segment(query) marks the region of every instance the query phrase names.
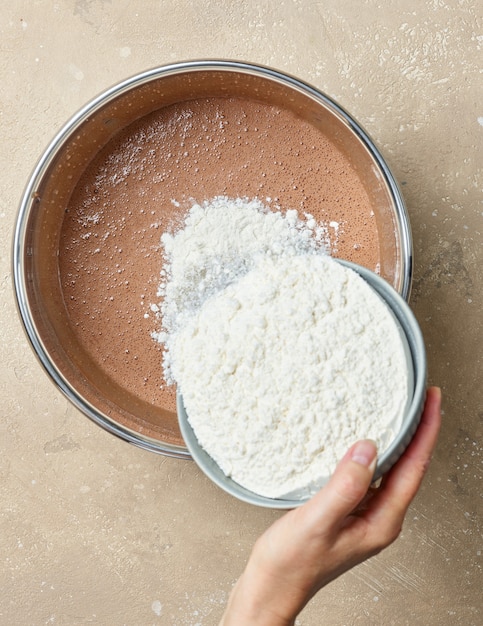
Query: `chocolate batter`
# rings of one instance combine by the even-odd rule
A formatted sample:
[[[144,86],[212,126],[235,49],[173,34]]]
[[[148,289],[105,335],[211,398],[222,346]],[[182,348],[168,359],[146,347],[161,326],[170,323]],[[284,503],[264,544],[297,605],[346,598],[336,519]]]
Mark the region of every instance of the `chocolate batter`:
[[[74,191],[65,214],[60,243],[60,265],[61,281],[68,313],[81,341],[101,368],[120,385],[147,402],[175,412],[175,388],[166,386],[162,378],[161,347],[150,336],[159,327],[150,305],[158,302],[157,291],[162,264],[160,237],[163,231],[175,228],[194,201],[200,203],[217,195],[256,197],[276,209],[295,209],[312,214],[320,222],[327,223],[331,238],[331,253],[376,270],[379,262],[379,242],[377,228],[364,187],[344,156],[316,129],[287,111],[250,100],[214,98],[192,101],[164,108],[130,125],[103,149],[82,176]]]

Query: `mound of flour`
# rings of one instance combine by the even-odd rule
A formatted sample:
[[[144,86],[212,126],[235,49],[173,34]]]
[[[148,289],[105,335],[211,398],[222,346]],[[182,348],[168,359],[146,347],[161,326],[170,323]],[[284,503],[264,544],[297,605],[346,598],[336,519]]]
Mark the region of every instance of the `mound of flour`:
[[[238,201],[236,210],[226,200],[192,208],[181,231],[163,237],[168,268],[161,287],[164,330],[157,338],[166,344],[165,375],[179,386],[191,425],[200,443],[229,477],[254,492],[269,497],[304,497],[318,490],[352,442],[362,438],[374,438],[382,452],[397,432],[407,403],[408,389],[405,354],[396,322],[385,304],[360,276],[321,252],[316,225],[299,220],[297,215],[269,214],[260,205]]]
[[[161,238],[164,254],[165,268],[162,272],[158,294],[162,299],[159,309],[162,320],[163,331],[152,336],[168,347],[164,359],[164,370],[166,382],[173,382],[170,364],[171,355],[169,339],[203,304],[207,299],[244,275],[254,267],[258,258],[267,257],[291,256],[309,253],[324,252],[327,239],[327,228],[317,223],[310,214],[300,218],[296,210],[290,210],[283,214],[279,211],[270,211],[259,199],[229,198],[220,196],[201,204],[195,204],[189,211],[182,226],[174,234],[164,233]]]

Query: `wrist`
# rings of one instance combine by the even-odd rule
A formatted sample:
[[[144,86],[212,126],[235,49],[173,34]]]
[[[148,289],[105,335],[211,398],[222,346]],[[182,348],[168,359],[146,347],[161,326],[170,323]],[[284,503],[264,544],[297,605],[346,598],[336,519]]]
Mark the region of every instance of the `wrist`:
[[[297,612],[291,613],[273,592],[267,592],[271,587],[265,584],[257,577],[250,577],[245,570],[236,584],[230,596],[225,612],[219,626],[293,626]]]

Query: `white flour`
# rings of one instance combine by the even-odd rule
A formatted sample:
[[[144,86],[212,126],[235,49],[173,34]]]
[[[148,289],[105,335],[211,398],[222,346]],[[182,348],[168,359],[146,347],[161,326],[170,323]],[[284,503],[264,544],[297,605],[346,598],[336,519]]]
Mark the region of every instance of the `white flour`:
[[[164,299],[160,307],[164,332],[154,335],[161,342],[165,342],[210,296],[223,289],[253,268],[259,255],[272,257],[293,255],[323,250],[327,240],[327,229],[316,223],[312,216],[306,215],[306,219],[300,219],[296,210],[287,211],[285,215],[280,212],[269,211],[259,200],[231,199],[219,196],[201,205],[195,204],[188,213],[182,229],[173,235],[166,233],[162,235],[161,241],[165,252],[166,270],[162,275],[158,295]],[[170,350],[164,359],[165,379],[173,383],[170,371]]]
[[[169,352],[164,366],[181,391],[189,419],[198,440],[226,474],[250,490],[269,497],[301,497],[312,494],[333,470],[336,463],[356,439],[372,437],[383,451],[397,431],[406,405],[408,390],[405,355],[396,322],[384,303],[357,274],[317,251],[316,225],[300,223],[293,214],[290,218],[264,213],[259,207],[241,203],[237,211],[224,209],[216,215],[208,205],[192,209],[184,229],[174,237],[164,236],[169,275],[162,289],[165,333],[159,336]]]

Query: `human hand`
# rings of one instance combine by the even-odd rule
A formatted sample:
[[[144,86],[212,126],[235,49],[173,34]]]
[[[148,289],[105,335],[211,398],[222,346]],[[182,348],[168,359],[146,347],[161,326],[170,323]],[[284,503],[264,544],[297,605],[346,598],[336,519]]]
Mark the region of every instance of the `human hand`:
[[[417,432],[402,457],[384,477],[379,489],[370,489],[378,453],[374,443],[368,440],[358,442],[351,447],[339,464],[327,485],[308,502],[277,520],[256,542],[245,570],[232,591],[221,626],[291,626],[296,616],[305,605],[320,589],[342,573],[379,552],[393,542],[399,535],[406,512],[422,481],[436,443],[441,421],[440,413],[441,393],[437,387],[428,389],[424,411]]]

